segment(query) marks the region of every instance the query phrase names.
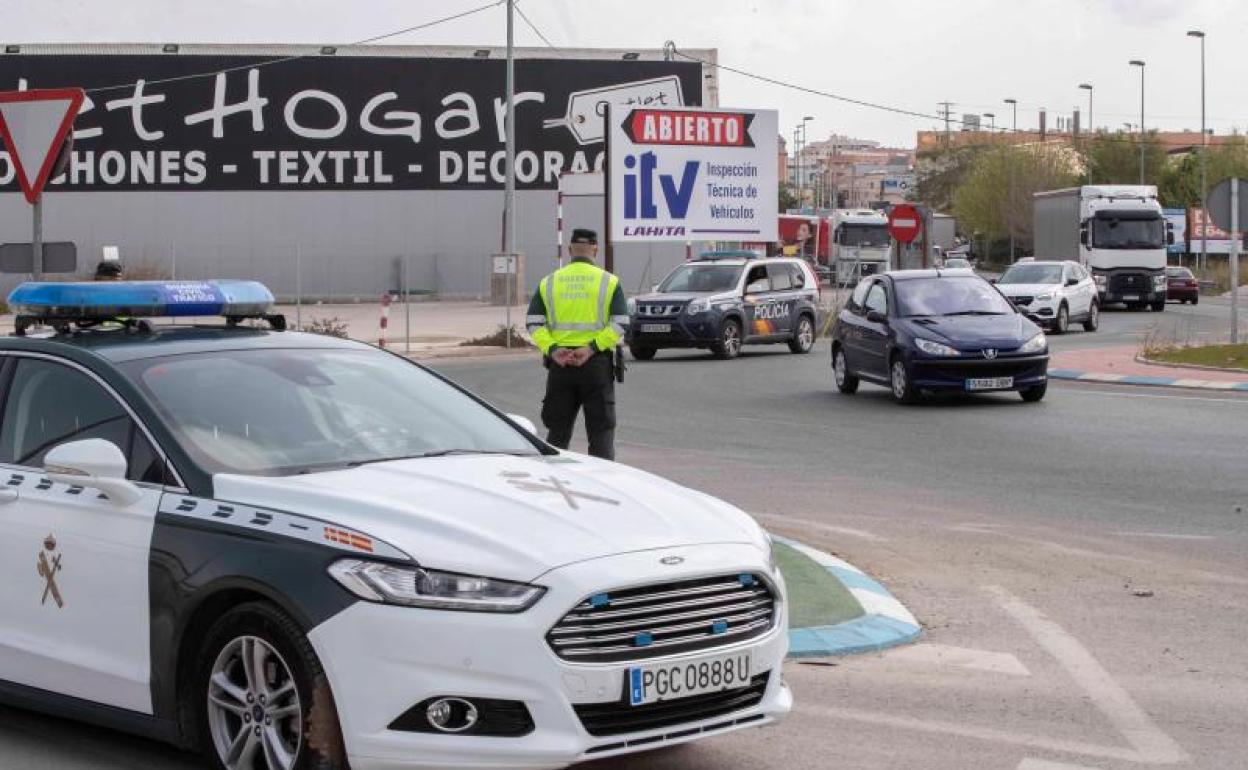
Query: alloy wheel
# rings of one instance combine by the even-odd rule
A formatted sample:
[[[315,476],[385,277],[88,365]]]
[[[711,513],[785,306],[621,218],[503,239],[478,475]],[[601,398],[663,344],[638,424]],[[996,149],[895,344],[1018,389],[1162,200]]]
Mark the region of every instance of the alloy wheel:
[[[231,770],[291,770],[298,756],[302,741],[302,711],[299,695],[290,668],[280,654],[267,642],[255,636],[243,636],[233,640],[222,649],[212,667],[207,694],[209,729],[215,749],[223,764]]]
[[[814,329],[812,324],[807,318],[803,317],[799,322],[797,338],[801,350],[808,350],[813,346],[814,340]]]
[[[740,332],[738,328],[735,324],[730,323],[725,325],[723,336],[723,346],[729,357],[734,357],[739,353],[741,345]]]
[[[847,375],[847,371],[846,364],[843,352],[838,349],[835,353],[834,358],[833,366],[835,383],[839,386],[843,386]]]
[[[894,361],[891,372],[892,376],[891,379],[894,396],[899,400],[903,400],[907,397],[908,383],[908,378],[904,362],[899,359]]]

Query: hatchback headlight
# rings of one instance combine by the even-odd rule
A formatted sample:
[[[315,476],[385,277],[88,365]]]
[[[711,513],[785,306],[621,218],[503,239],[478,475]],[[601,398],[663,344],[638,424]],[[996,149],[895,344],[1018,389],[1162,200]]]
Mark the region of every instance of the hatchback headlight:
[[[686,312],[691,315],[695,315],[709,311],[711,307],[711,303],[709,299],[695,299],[688,304]]]
[[[542,587],[490,578],[356,559],[342,559],[331,565],[327,572],[342,586],[360,598],[381,603],[446,610],[510,613],[522,612],[532,606],[546,591]]]
[[[921,338],[915,338],[915,344],[921,351],[929,355],[936,356],[956,356],[961,355],[959,351],[949,346],[934,341]]]
[[[1030,339],[1019,348],[1019,353],[1035,353],[1043,351],[1047,349],[1047,339],[1044,333],[1040,332]]]

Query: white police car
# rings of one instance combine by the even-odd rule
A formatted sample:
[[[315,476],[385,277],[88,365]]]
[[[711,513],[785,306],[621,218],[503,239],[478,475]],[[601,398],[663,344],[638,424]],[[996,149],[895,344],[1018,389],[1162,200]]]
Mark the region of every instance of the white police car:
[[[438,375],[395,355],[359,343],[285,331],[267,290],[257,283],[220,281],[20,285],[10,297],[19,335],[0,339],[0,700],[199,748],[221,769],[555,768],[581,760],[671,745],[776,720],[789,710],[792,698],[780,675],[787,646],[785,589],[764,532],[748,516],[726,503],[629,467],[552,449],[511,419]],[[149,325],[135,316],[226,315],[220,326]],[[41,324],[56,331],[36,337],[28,330]]]

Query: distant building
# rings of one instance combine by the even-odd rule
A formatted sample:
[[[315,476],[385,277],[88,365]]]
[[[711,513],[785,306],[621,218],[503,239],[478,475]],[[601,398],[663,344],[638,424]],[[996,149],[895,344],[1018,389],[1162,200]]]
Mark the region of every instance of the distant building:
[[[806,202],[822,208],[863,207],[884,203],[899,203],[905,200],[914,187],[915,150],[882,146],[880,142],[837,135],[809,143],[801,152],[802,179]],[[797,164],[795,159],[787,177],[796,185]]]

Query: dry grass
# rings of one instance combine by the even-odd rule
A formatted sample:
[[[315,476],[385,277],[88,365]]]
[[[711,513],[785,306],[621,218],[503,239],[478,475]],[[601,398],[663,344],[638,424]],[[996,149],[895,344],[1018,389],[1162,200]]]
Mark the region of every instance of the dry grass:
[[[340,318],[336,317],[315,317],[300,327],[300,331],[346,339],[348,335],[348,324]]]
[[[523,349],[536,347],[513,325],[510,327],[500,324],[494,332],[484,336],[467,340],[460,343],[461,346],[485,347],[507,347],[507,338],[510,331],[510,347]]]
[[[1248,344],[1225,344],[1183,347],[1158,351],[1149,359],[1161,362],[1185,364],[1248,371]]]

